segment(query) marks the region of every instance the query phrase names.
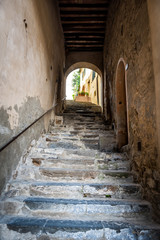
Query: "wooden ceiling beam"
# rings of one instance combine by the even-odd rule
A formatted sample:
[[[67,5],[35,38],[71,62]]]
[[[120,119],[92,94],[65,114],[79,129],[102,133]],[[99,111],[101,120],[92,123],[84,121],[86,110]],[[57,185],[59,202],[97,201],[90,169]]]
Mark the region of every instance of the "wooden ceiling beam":
[[[103,38],[99,37],[101,38],[97,38],[93,36],[89,37],[91,36],[84,38],[73,38],[75,37],[69,38],[65,38],[66,40],[66,42],[71,41],[77,42],[78,41],[102,41],[103,43],[104,39],[104,36]]]
[[[66,18],[80,18],[78,19],[85,18],[106,18],[106,12],[96,13],[98,12],[94,13],[90,13],[86,12],[87,13],[81,12],[77,13],[69,12],[61,12],[61,19],[64,20]]]
[[[92,13],[93,11],[96,12],[101,12],[101,11],[103,12],[108,10],[108,7],[97,7],[99,6],[92,8],[94,7],[90,8],[92,7],[74,7],[70,6],[72,7],[60,7],[60,11],[77,12],[77,11],[80,12],[78,11],[83,12],[88,12]]]
[[[91,39],[89,40],[83,39],[85,40],[67,40],[66,42],[67,46],[69,44],[103,44],[103,43],[102,39],[101,41],[92,39],[91,41]]]
[[[62,19],[62,25],[68,25],[66,24],[71,25],[79,24],[77,25],[82,24],[90,24],[88,25],[93,24],[97,24],[95,25],[99,24],[97,25],[101,24],[105,25],[105,21],[103,20],[79,20],[77,21],[73,19],[74,20],[66,21],[67,20],[63,21]]]
[[[82,47],[87,47],[85,48],[93,47],[94,48],[99,47],[103,47],[103,44],[86,44],[88,45],[81,44],[77,45],[79,44],[69,44],[65,46],[72,48],[77,47],[77,48]]]
[[[73,4],[104,4],[108,3],[108,0],[70,0],[69,2]],[[68,0],[59,0],[59,3],[62,4],[68,4]]]
[[[79,30],[75,29],[64,29],[64,33],[65,33],[69,34],[67,33],[76,34],[87,33],[91,35],[95,33],[103,33],[104,35],[105,31],[104,33],[104,29],[77,29]]]
[[[91,25],[87,24],[88,25],[77,25],[73,26],[75,25],[69,26],[71,25],[65,25],[65,26],[63,25],[64,32],[68,30],[68,31],[73,30],[79,31],[80,30],[85,30],[89,29],[87,30],[92,30],[93,33],[95,29],[96,32],[96,30],[101,31],[105,31],[105,26],[99,25],[93,25],[95,24]]]
[[[88,32],[84,33],[79,33],[75,34],[69,33],[65,33],[64,36],[66,38],[71,38],[78,39],[85,38],[83,39],[90,38],[104,38],[104,33],[101,33],[97,32],[99,33],[93,32],[89,34],[88,33]]]
[[[83,38],[79,39],[71,38],[68,39],[67,37],[65,40],[65,42],[70,42],[68,43],[73,42],[86,42],[84,41],[89,42],[99,42],[103,43],[104,41],[104,39],[102,38]]]
[[[82,52],[91,52],[89,51],[94,52],[102,52],[103,50],[103,48],[101,47],[91,48],[87,48],[81,47],[83,48],[67,48],[71,53],[71,51]]]

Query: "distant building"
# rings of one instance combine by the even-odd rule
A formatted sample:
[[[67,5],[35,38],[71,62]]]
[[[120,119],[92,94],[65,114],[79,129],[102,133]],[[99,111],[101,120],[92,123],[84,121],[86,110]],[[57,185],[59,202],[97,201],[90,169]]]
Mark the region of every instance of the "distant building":
[[[94,103],[98,105],[102,106],[101,94],[101,90],[102,86],[101,83],[101,79],[100,75],[96,72],[92,70],[85,68],[81,68],[80,71],[80,91],[82,91],[87,92],[89,97],[90,97],[92,103]]]

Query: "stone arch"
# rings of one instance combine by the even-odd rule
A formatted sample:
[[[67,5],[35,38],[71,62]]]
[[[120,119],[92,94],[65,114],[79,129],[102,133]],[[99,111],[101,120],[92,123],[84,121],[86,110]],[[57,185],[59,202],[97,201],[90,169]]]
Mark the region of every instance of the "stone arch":
[[[102,73],[100,69],[95,65],[91,63],[87,62],[78,62],[73,64],[69,67],[68,68],[67,70],[66,68],[65,75],[65,80],[69,74],[70,73],[74,70],[78,68],[87,68],[91,69],[99,74],[101,77],[102,79]]]
[[[116,137],[117,143],[117,147],[120,148],[123,146],[128,144],[128,113],[127,108],[128,110],[127,103],[127,91],[126,82],[127,76],[126,69],[126,65],[125,61],[121,58],[118,63],[117,65],[116,74],[116,84],[115,88],[116,92],[116,133],[117,131]]]
[[[68,75],[73,71],[78,68],[88,68],[96,72],[100,75],[101,79],[101,98],[100,102],[102,103],[100,105],[102,108],[103,111],[103,76],[102,72],[99,67],[94,64],[93,64],[89,62],[77,62],[68,67],[65,71],[64,77],[65,81],[65,89],[66,87],[66,80]]]

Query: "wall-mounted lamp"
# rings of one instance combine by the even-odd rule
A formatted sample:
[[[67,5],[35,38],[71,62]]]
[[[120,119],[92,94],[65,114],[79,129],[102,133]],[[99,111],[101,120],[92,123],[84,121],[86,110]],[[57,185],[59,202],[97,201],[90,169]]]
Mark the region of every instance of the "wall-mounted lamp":
[[[128,63],[127,65],[126,63],[125,70],[127,71],[129,67]]]

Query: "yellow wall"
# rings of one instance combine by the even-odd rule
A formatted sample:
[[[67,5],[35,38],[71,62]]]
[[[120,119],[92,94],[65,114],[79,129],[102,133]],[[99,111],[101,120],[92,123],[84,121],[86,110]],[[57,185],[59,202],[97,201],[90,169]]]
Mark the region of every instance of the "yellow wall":
[[[88,78],[82,77],[83,75],[84,67],[81,71],[81,90],[82,90],[89,93],[89,97],[91,97],[91,102],[99,105],[103,104],[101,102],[101,78],[98,74],[98,73],[95,72],[95,76],[93,80],[92,81],[92,76],[93,72],[92,70]],[[97,95],[98,93],[98,97]]]

